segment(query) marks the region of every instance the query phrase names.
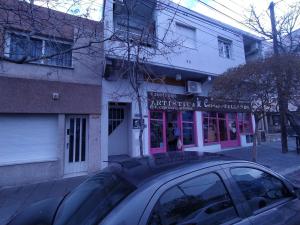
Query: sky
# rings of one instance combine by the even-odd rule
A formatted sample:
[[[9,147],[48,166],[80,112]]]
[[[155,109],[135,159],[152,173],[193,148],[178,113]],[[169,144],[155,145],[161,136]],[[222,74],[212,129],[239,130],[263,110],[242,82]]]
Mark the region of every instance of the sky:
[[[267,14],[269,5],[272,0],[171,0],[174,2],[200,13],[233,26],[244,30],[253,33],[250,29],[242,25],[245,17],[249,16],[249,9],[251,5],[253,5],[258,15],[261,15],[264,27],[270,28],[270,20]],[[102,12],[103,0],[35,0],[35,4],[50,7],[57,10],[70,13],[76,15],[87,17],[94,20],[100,20]],[[274,0],[275,6],[275,14],[278,19],[287,12],[289,8],[300,0]],[[300,27],[300,20],[297,26]],[[209,8],[207,5],[211,6],[213,8]],[[215,10],[217,10],[223,13],[220,13]]]
[[[247,27],[242,25],[245,20],[250,14],[249,9],[251,8],[251,4],[255,9],[256,13],[261,16],[263,22],[263,26],[267,28],[267,29],[271,29],[271,25],[270,19],[268,15],[269,11],[268,9],[271,2],[271,0],[173,0],[174,2],[182,5],[195,11],[203,14],[210,17],[246,31],[253,33],[254,32]],[[291,7],[297,3],[299,4],[299,0],[274,0],[275,6],[275,14],[278,19],[287,13]],[[205,3],[212,7],[216,9],[215,10],[210,8],[202,3]],[[227,15],[226,16],[216,11],[218,10]],[[300,19],[297,26],[300,27]],[[229,18],[228,16],[232,17],[233,18]]]

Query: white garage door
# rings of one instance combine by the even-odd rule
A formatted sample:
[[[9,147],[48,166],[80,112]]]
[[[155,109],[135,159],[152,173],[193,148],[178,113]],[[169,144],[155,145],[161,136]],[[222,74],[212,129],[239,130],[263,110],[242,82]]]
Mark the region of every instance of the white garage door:
[[[57,158],[58,138],[57,139],[58,131],[58,125],[57,116],[39,115],[41,116],[31,115],[0,115],[0,165],[28,162],[51,160]]]

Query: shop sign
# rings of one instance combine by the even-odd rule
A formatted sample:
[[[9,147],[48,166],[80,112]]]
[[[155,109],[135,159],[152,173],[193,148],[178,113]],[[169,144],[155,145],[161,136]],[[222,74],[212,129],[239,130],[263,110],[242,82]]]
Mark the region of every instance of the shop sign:
[[[148,110],[156,110],[179,111],[205,111],[228,112],[251,112],[251,106],[249,102],[240,102],[226,101],[209,97],[177,94],[164,93],[156,92],[148,92]]]

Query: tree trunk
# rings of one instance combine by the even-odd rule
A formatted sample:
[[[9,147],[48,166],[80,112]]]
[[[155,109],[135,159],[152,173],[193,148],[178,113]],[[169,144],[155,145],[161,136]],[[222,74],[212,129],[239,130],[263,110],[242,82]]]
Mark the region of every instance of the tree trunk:
[[[281,137],[282,153],[287,153],[288,151],[288,142],[287,125],[287,120],[286,113],[288,109],[288,104],[282,93],[281,91],[280,96],[278,96],[279,104],[280,121],[281,133]]]
[[[258,127],[257,125],[259,121],[255,120],[255,129],[253,137],[253,141],[252,154],[252,160],[253,162],[257,162],[257,143],[258,131]]]
[[[144,125],[143,121],[142,104],[142,100],[140,95],[138,91],[137,96],[138,105],[139,115],[139,126],[140,124],[139,133],[139,144],[140,156],[142,157],[144,156],[143,145],[143,137]]]

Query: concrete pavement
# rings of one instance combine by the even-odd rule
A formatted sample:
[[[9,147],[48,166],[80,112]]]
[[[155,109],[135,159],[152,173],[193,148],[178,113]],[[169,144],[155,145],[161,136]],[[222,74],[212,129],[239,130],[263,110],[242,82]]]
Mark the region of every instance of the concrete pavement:
[[[289,138],[288,144],[289,146],[289,152],[285,154],[281,153],[281,142],[263,143],[257,147],[257,163],[264,165],[276,171],[281,174],[287,174],[291,173],[300,168],[300,155],[297,154],[296,149],[296,143],[294,138]],[[222,154],[223,154],[237,158],[243,159],[251,161],[252,159],[252,147],[248,147],[246,148],[240,148],[231,150],[223,151]]]
[[[257,147],[257,163],[258,163],[270,168],[275,171],[285,176],[289,179],[294,183],[300,186],[300,155],[296,151],[296,143],[294,138],[289,138],[288,145],[289,143],[289,152],[285,154],[281,153],[281,142],[263,143]],[[223,151],[222,154],[230,156],[235,158],[247,160],[252,161],[252,147],[248,147],[246,148],[241,148]]]

